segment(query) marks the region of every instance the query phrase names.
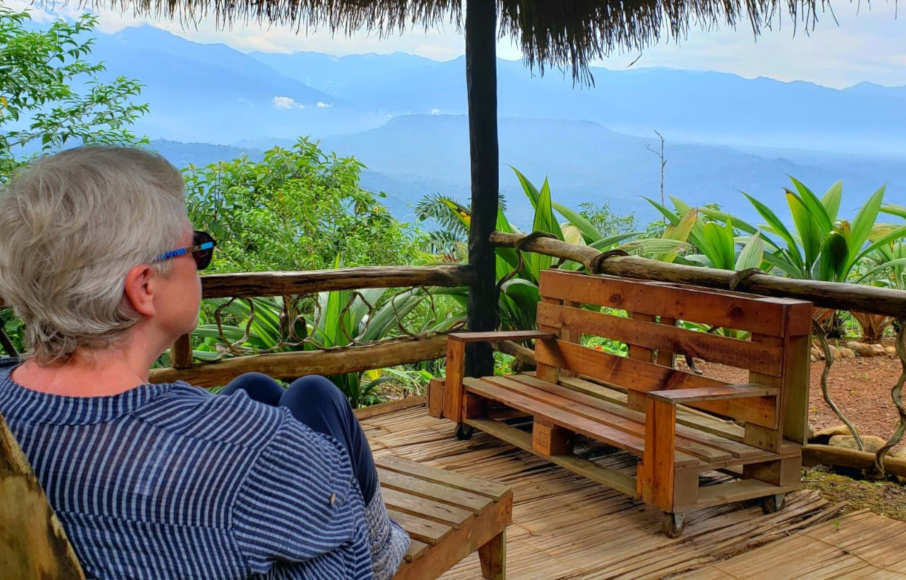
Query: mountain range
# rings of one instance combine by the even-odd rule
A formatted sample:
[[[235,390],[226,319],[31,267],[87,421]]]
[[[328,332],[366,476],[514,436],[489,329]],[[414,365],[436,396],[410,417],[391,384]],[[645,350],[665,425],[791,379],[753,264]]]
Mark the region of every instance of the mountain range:
[[[595,86],[573,86],[571,78],[554,69],[541,76],[525,68],[521,62],[498,61],[501,185],[517,222],[526,223],[529,212],[509,166],[514,166],[539,183],[547,176],[557,201],[574,206],[583,201],[607,200],[618,211],[639,213],[640,220],[656,216],[640,196],[659,196],[659,160],[651,151],[659,146],[653,131],[665,135],[666,191],[694,204],[716,202],[755,220],[739,190],[755,194],[771,204],[783,204],[782,189],[792,174],[820,193],[839,178],[844,181],[844,211],[853,210],[878,187],[887,183],[889,201],[906,200],[906,87],[884,87],[863,82],[842,91],[805,82],[782,82],[766,78],[748,79],[731,74],[652,68],[617,70],[593,68]],[[468,199],[469,168],[463,57],[443,62],[406,54],[332,56],[315,52],[244,54],[222,44],[197,44],[147,25],[97,37],[92,56],[105,62],[108,76],[127,75],[145,84],[142,95],[152,110],[136,127],[178,165],[227,159],[243,153],[255,158],[271,145],[291,143],[302,134],[319,139],[324,148],[365,162],[362,185],[387,192],[393,211],[405,219],[422,195],[438,192]]]

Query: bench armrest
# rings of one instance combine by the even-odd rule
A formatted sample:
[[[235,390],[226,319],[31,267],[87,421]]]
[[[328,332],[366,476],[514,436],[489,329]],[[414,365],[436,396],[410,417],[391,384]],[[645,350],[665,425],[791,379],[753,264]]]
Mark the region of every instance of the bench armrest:
[[[780,393],[777,388],[754,384],[737,384],[724,386],[652,391],[647,392],[647,396],[672,404],[681,404],[699,401],[710,401],[726,399],[752,398],[770,396],[776,396]]]
[[[556,334],[548,331],[530,330],[519,330],[515,331],[498,331],[476,332],[465,332],[449,333],[448,339],[465,343],[478,342],[495,342],[507,340],[544,339],[549,339],[554,338]]]

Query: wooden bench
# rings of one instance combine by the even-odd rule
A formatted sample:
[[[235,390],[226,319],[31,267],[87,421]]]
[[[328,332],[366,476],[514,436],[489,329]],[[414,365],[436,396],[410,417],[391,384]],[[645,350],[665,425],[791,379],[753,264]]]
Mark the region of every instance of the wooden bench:
[[[784,494],[800,485],[801,447],[806,438],[811,310],[810,302],[768,297],[675,284],[549,270],[541,273],[536,331],[519,332],[456,333],[448,338],[446,381],[432,384],[429,394],[429,411],[458,422],[457,435],[467,438],[473,427],[666,511],[665,530],[671,537],[681,533],[687,511],[745,499],[762,498],[767,512],[781,508]],[[535,338],[536,373],[464,379],[462,366],[468,342]],[[686,355],[747,370],[746,384],[730,384],[674,368],[675,355]],[[635,471],[605,468],[572,452],[577,440],[599,442],[622,450],[635,457]],[[603,337],[628,345],[628,356],[622,357],[581,345],[583,337]],[[736,475],[731,482],[700,486],[700,475],[718,470]],[[509,420],[497,420],[501,405],[507,418],[518,414],[532,419],[530,434]],[[701,323],[711,332],[693,331],[676,321]],[[601,307],[623,310],[629,317],[618,315]]]
[[[383,495],[391,517],[403,526],[411,538],[410,548],[394,578],[400,580],[429,580],[437,577],[468,555],[478,549],[484,578],[505,579],[505,528],[511,521],[513,494],[506,486],[390,456],[376,459]],[[83,579],[83,571],[61,525],[49,504],[26,459],[0,414],[0,578],[50,578]]]

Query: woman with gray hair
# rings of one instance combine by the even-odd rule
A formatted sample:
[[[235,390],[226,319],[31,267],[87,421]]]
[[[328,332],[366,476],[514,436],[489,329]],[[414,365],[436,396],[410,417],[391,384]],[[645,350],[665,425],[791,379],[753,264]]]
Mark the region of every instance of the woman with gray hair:
[[[196,327],[201,291],[198,271],[210,263],[216,242],[204,232],[193,232],[186,213],[182,177],[160,156],[135,149],[107,147],[81,147],[41,159],[15,175],[0,196],[0,294],[26,324],[24,362],[0,369],[0,410],[33,467],[89,578],[239,578],[253,576],[289,578],[389,578],[397,568],[409,543],[404,531],[387,517],[368,444],[343,394],[324,377],[304,377],[285,389],[261,373],[239,377],[217,397],[185,383],[148,384],[148,369],[176,338]]]

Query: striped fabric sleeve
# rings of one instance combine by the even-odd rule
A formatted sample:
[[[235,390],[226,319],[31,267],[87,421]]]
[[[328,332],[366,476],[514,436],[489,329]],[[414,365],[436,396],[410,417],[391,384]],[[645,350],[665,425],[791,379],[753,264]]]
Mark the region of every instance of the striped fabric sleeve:
[[[354,480],[350,459],[340,444],[311,430],[292,418],[287,409],[281,425],[245,478],[233,509],[233,529],[240,549],[246,557],[251,573],[266,574],[276,562],[286,563],[303,562],[336,550],[356,552],[349,544],[362,536],[365,524],[363,500]],[[366,540],[365,558],[370,569],[370,557]],[[350,553],[354,561],[361,559]],[[356,566],[367,563],[355,561]]]

